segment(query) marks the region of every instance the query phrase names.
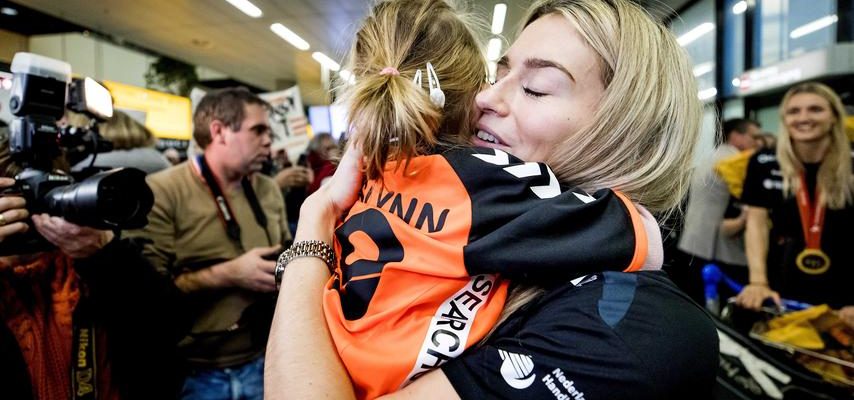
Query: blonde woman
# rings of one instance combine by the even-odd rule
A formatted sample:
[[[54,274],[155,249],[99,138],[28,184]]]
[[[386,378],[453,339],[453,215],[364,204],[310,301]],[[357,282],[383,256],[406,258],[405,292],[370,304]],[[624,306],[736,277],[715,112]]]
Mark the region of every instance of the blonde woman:
[[[115,111],[113,117],[99,126],[99,133],[113,144],[113,151],[96,155],[95,166],[108,168],[127,167],[138,168],[149,174],[167,168],[171,165],[164,155],[157,151],[154,147],[157,140],[149,129],[123,112]],[[79,170],[90,165],[92,161],[92,154],[78,163],[71,169]]]
[[[813,304],[827,303],[836,308],[843,307],[843,315],[853,314],[854,297],[851,285],[854,280],[854,255],[849,238],[854,221],[854,181],[851,145],[844,131],[845,111],[837,94],[831,88],[819,83],[804,83],[791,88],[785,95],[780,106],[781,130],[777,149],[760,151],[750,159],[742,200],[747,205],[746,248],[749,267],[749,283],[737,297],[739,304],[750,309],[758,309],[768,297],[780,304],[780,296]]]
[[[688,166],[697,139],[701,110],[689,63],[672,34],[629,0],[540,1],[532,5],[523,31],[498,65],[498,81],[474,99],[481,113],[477,125],[478,135],[470,142],[496,154],[498,149],[530,162],[547,162],[561,182],[579,187],[590,193],[609,187],[623,192],[641,209],[664,214],[677,205],[684,193],[690,173]],[[658,270],[632,273],[608,272],[583,275],[571,281],[560,276],[516,280],[495,330],[477,346],[386,397],[431,398],[624,398],[643,399],[696,398],[711,395],[717,363],[717,340],[711,320]],[[294,259],[286,267],[269,342],[265,370],[265,393],[268,398],[355,398],[352,382],[330,338],[329,328],[318,305],[330,274],[323,259],[311,256]],[[357,201],[361,184],[359,145],[351,145],[330,182],[304,204],[295,242],[321,241],[330,244],[337,219]],[[432,365],[462,345],[453,339],[464,327],[451,301],[448,314],[436,317],[437,328],[424,344],[432,358],[418,360]],[[557,245],[571,255],[576,250],[600,251],[581,242]],[[495,245],[496,252],[510,245],[528,238],[516,237]],[[535,260],[542,249],[531,245],[522,255]],[[478,302],[462,291],[458,300],[469,305]],[[661,244],[650,241],[649,253],[661,253]],[[545,223],[540,229],[546,233],[556,228]]]

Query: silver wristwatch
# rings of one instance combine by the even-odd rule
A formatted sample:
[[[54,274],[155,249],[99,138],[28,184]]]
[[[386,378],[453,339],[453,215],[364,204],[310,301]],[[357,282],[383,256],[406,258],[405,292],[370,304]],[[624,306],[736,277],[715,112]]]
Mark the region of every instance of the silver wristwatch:
[[[328,244],[322,241],[315,240],[297,242],[279,255],[274,272],[275,281],[277,290],[280,289],[282,278],[286,265],[296,258],[307,257],[315,257],[320,259],[324,262],[331,273],[334,273],[336,259],[334,249]]]

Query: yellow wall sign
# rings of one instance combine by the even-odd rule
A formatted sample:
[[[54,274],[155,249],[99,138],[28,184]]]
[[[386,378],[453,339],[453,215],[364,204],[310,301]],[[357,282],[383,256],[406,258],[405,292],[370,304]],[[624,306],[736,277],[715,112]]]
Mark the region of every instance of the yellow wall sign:
[[[144,121],[144,125],[152,131],[156,137],[167,139],[190,140],[192,136],[192,126],[191,103],[189,98],[146,89],[134,86],[111,81],[103,81],[104,85],[110,90],[114,103],[114,107],[127,112],[136,119]]]

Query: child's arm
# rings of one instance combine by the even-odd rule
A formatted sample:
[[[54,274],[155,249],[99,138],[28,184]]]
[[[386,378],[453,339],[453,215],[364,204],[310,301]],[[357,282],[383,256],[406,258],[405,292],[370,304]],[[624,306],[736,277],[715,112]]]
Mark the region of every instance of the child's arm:
[[[469,242],[465,249],[465,264],[470,274],[501,273],[506,277],[560,280],[603,270],[630,271],[638,269],[643,263],[647,250],[647,236],[636,206],[623,195],[605,188],[592,193],[560,185],[555,175],[545,164],[524,162],[498,150],[476,148],[453,150],[444,154],[466,188],[472,202],[472,218]]]

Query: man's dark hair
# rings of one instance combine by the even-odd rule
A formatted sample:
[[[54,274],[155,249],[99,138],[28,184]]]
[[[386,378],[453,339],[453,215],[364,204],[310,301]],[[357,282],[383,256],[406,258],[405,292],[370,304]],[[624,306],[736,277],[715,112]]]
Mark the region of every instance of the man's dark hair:
[[[193,136],[199,146],[204,150],[212,141],[209,127],[212,120],[219,120],[234,130],[239,130],[242,122],[245,117],[245,105],[256,104],[269,109],[268,103],[244,87],[232,87],[212,91],[206,94],[199,103],[196,108],[193,119],[194,126],[193,131]]]
[[[725,120],[722,127],[723,143],[728,142],[730,136],[733,131],[737,131],[740,133],[747,133],[750,125],[754,125],[758,127],[762,127],[759,123],[751,119],[737,118]]]

